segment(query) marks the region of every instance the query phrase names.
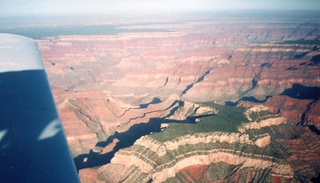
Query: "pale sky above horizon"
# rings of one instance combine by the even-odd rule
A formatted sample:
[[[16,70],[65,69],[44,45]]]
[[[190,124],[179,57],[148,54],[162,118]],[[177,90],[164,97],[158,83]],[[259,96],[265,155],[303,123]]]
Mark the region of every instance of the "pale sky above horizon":
[[[278,10],[320,10],[320,0],[111,0],[37,0],[0,0],[0,15],[19,15],[36,14],[40,15],[77,14],[96,14],[94,13],[115,14],[132,13],[136,14],[143,13],[174,13],[179,12],[202,11],[212,11],[235,10],[271,9]]]

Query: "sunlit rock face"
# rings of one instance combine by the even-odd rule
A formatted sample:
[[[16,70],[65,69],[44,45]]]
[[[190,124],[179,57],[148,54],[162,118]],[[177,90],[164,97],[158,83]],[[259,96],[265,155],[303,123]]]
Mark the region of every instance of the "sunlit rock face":
[[[135,21],[133,25],[121,25],[123,29],[147,28],[151,29],[163,29],[167,31],[134,32],[120,33],[114,35],[64,36],[51,37],[37,41],[42,55],[47,73],[71,150],[78,163],[82,180],[89,183],[91,180],[112,182],[185,181],[238,181],[243,182],[263,180],[269,182],[306,181],[318,176],[320,167],[318,150],[320,117],[319,89],[320,85],[320,62],[319,21],[312,19],[301,19],[294,21],[283,19],[224,18],[220,17],[214,18],[204,15],[196,18],[184,17],[182,23],[173,18],[160,23],[151,24]],[[258,111],[243,113],[249,124],[236,126],[237,131],[212,135],[215,131],[201,134],[216,140],[214,144],[203,144],[196,134],[183,134],[181,138],[161,142],[144,136],[154,132],[165,133],[160,131],[160,123],[182,123],[188,120],[198,120],[199,125],[207,115],[225,115],[219,110],[200,105],[199,102],[209,102],[241,106]],[[261,119],[252,114],[261,111],[268,111],[267,119]],[[276,152],[262,153],[272,147],[278,147]],[[95,160],[100,158],[105,159],[109,159],[96,164]],[[185,143],[183,137],[187,138],[191,144]],[[131,133],[137,136],[126,136]],[[180,157],[176,160],[172,160],[176,156]]]

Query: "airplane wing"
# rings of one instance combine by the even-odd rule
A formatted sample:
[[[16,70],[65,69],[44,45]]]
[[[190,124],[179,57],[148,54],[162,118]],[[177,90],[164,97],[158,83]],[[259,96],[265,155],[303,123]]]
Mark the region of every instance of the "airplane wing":
[[[0,34],[0,182],[4,183],[8,182],[53,183],[69,183],[80,182],[66,140],[50,89],[37,45],[34,40],[20,36],[8,34]]]

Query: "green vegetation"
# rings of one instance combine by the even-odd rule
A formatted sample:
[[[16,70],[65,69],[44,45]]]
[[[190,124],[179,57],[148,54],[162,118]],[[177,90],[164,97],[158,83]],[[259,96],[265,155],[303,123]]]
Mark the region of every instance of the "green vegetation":
[[[206,102],[199,105],[212,107],[220,112],[216,115],[202,117],[200,122],[192,124],[190,123],[172,123],[162,132],[152,134],[150,137],[160,142],[173,141],[177,138],[187,135],[193,135],[197,136],[197,133],[224,132],[229,133],[239,133],[238,127],[244,123],[249,122],[245,114],[246,109],[242,107],[225,106],[213,103],[214,102]],[[265,155],[265,157],[258,157],[264,160],[273,161],[280,161],[284,164],[284,157],[280,152],[276,143],[272,143],[262,148],[255,145],[238,143],[218,142],[212,142],[208,143],[187,144],[180,146],[176,149],[171,151],[167,151],[166,156],[160,158],[153,152],[148,152],[148,150],[140,146],[138,151],[148,154],[148,158],[151,158],[156,164],[160,165],[168,160],[175,164],[175,160],[179,160],[178,156],[183,154],[186,155],[180,158],[185,158],[189,156],[206,154],[214,149],[229,152],[230,149],[234,153],[241,153],[241,156],[246,157],[252,157],[252,154],[259,155]],[[246,130],[245,134],[248,134],[250,139],[254,141],[261,137],[263,134],[267,133],[272,137],[277,137],[279,133],[281,137],[292,138],[292,129],[289,128],[291,132],[284,132],[288,128],[286,124],[283,124],[278,126],[265,127],[260,129],[256,129]],[[250,114],[251,120],[258,121],[275,116],[267,111],[261,111],[259,112],[254,112]],[[277,160],[272,158],[269,157],[279,158]]]
[[[189,134],[201,133],[205,133],[218,131],[223,132],[238,132],[238,127],[243,123],[248,121],[244,114],[246,108],[240,107],[226,106],[213,103],[214,102],[207,102],[203,103],[200,103],[200,105],[207,106],[217,109],[220,112],[216,115],[209,116],[205,117],[202,117],[200,122],[195,124],[185,123],[171,123],[169,127],[160,133],[155,133],[152,135],[150,135],[152,138],[161,142],[167,141],[182,136]]]
[[[249,115],[249,116],[252,121],[259,122],[262,120],[267,119],[269,118],[278,116],[279,115],[275,115],[266,110],[261,110],[263,111],[255,112],[251,112]]]
[[[204,103],[200,103],[200,105],[212,107],[220,112],[216,115],[202,117],[200,122],[195,124],[185,123],[171,123],[168,128],[161,132],[150,135],[150,137],[161,142],[170,141],[174,140],[176,138],[187,135],[195,135],[198,133],[221,132],[233,133],[234,132],[239,133],[238,127],[244,123],[250,122],[244,114],[246,109],[242,107],[225,106],[213,103],[214,102],[206,102]],[[196,150],[206,151],[214,149],[232,149],[236,151],[247,153],[250,157],[252,153],[283,159],[283,157],[276,147],[274,143],[272,143],[265,147],[261,148],[255,145],[243,144],[238,143],[232,144],[225,142],[213,142],[208,144],[201,143],[193,145],[187,144],[178,147],[178,149],[168,152],[167,157],[165,158],[174,159],[176,156],[190,152],[197,152],[196,154],[202,153]],[[290,133],[282,133],[283,125],[280,125],[280,129],[274,126],[257,129],[248,130],[244,133],[249,134],[249,138],[254,141],[261,137],[261,135],[267,133],[273,136],[277,136],[279,133],[289,138]],[[255,121],[259,121],[275,116],[267,111],[261,111],[259,112],[254,112],[250,114],[251,119]],[[157,155],[151,153],[153,160],[157,159],[155,163],[161,163],[166,160],[156,158]],[[269,158],[263,157],[262,159],[270,160]],[[142,148],[141,151],[145,151],[147,150]],[[243,157],[248,155],[242,154]],[[195,155],[191,153],[190,156]]]
[[[269,134],[272,138],[279,139],[291,139],[296,138],[295,135],[299,137],[300,133],[298,129],[294,126],[290,124],[281,124],[277,125],[268,126],[258,129],[251,129],[246,131],[246,134],[248,134],[250,139],[254,140],[261,134]]]

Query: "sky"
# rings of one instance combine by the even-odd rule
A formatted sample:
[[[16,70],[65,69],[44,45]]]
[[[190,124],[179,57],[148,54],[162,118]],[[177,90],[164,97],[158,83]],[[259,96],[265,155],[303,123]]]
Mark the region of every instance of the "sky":
[[[0,0],[0,16],[11,15],[47,15],[70,14],[118,14],[131,13],[135,14],[144,13],[167,13],[203,11],[213,11],[236,10],[274,9],[277,10],[320,10],[320,0]]]

